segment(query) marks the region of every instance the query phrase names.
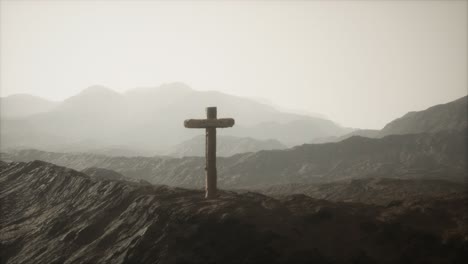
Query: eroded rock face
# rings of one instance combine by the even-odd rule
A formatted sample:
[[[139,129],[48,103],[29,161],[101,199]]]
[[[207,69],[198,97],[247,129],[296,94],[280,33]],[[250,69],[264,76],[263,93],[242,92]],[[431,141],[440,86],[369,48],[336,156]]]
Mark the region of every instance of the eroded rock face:
[[[203,191],[142,184],[116,180],[98,180],[76,171],[39,161],[24,163],[0,163],[0,201],[2,208],[0,235],[2,262],[9,263],[250,263],[301,263],[345,262],[354,263],[438,262],[465,261],[468,237],[466,211],[466,195],[454,194],[435,199],[409,201],[385,207],[331,202],[313,199],[304,195],[295,195],[277,199],[255,193],[238,193],[222,191],[218,199],[204,200]]]

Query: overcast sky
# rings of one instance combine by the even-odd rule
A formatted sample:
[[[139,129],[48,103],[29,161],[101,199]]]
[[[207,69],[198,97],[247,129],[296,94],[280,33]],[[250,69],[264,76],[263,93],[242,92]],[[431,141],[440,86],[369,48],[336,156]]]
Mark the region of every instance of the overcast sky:
[[[421,110],[435,104],[448,102],[467,94],[467,37],[467,1],[242,1],[177,1],[173,2],[159,1],[9,1],[0,0],[0,96],[18,93],[27,93],[59,101],[97,83],[119,91],[141,86],[154,86],[170,82],[184,82],[198,90],[216,90],[236,95],[265,98],[278,105],[320,113],[345,126],[365,128],[377,128],[411,110]]]

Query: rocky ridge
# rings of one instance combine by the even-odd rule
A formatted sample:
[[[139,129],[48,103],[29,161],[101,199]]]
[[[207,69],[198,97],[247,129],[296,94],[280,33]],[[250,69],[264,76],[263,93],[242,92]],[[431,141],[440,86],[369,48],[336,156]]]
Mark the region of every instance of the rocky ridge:
[[[284,149],[287,147],[277,140],[269,139],[271,140],[260,140],[248,137],[221,136],[223,135],[217,137],[217,157],[228,157],[237,154],[249,152],[255,152],[263,150]],[[165,155],[176,157],[187,157],[192,156],[205,157],[205,135],[200,135],[181,143],[166,151]]]
[[[467,169],[466,158],[467,135],[466,131],[446,131],[430,134],[393,135],[378,139],[355,137],[336,143],[302,145],[290,149],[238,154],[230,157],[219,157],[217,162],[218,168],[218,183],[221,188],[261,188],[271,185],[297,183],[301,184],[372,177],[381,178],[424,179],[440,179],[459,182],[464,182]],[[99,167],[115,171],[127,177],[144,180],[157,184],[196,188],[204,187],[204,158],[198,157],[173,158],[167,157],[112,157],[90,154],[73,154],[45,152],[34,150],[23,150],[1,154],[2,160],[24,161],[41,160],[79,170],[91,167]]]
[[[0,250],[3,263],[205,263],[318,263],[422,263],[464,263],[467,259],[468,240],[466,208],[467,199],[465,194],[453,194],[435,199],[413,200],[385,207],[348,203],[337,203],[314,199],[303,195],[294,195],[276,199],[254,193],[237,193],[223,191],[217,199],[204,200],[202,191],[141,184],[122,181],[97,180],[79,172],[40,161],[33,161],[28,163],[0,163],[0,202],[2,206],[2,214],[0,220]]]
[[[384,206],[410,200],[421,199],[431,197],[442,197],[449,194],[458,193],[463,193],[467,191],[467,185],[443,180],[419,179],[367,178],[362,179],[358,179],[338,181],[329,183],[301,184],[295,183],[281,185],[277,185],[257,190],[259,192],[271,196],[277,196],[281,197],[296,194],[304,194],[313,198],[332,201],[351,202],[355,202],[369,204],[375,204]]]

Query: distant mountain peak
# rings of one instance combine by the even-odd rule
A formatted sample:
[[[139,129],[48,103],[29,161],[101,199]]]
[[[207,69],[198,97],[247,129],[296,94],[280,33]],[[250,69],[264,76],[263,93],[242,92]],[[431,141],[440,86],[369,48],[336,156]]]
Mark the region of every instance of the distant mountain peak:
[[[121,102],[123,98],[123,95],[111,89],[101,85],[93,85],[83,90],[76,95],[68,98],[62,102],[55,112],[58,113],[67,113],[64,115],[69,115],[73,113],[77,114],[90,113],[101,114],[107,111],[114,111],[118,108],[115,103],[117,102]],[[73,112],[66,112],[71,111]]]
[[[84,101],[85,102],[93,101],[100,102],[108,101],[109,99],[118,98],[122,96],[121,94],[111,89],[101,85],[93,85],[83,90],[79,93],[76,95],[69,98],[64,101],[64,105],[67,105],[71,103],[73,104]]]
[[[78,95],[78,96],[91,95],[95,96],[98,95],[120,95],[119,93],[109,88],[102,85],[93,85],[81,91]]]
[[[186,84],[182,82],[173,82],[169,83],[164,83],[157,88],[159,90],[166,90],[166,89],[182,91],[189,91],[193,90],[191,87]]]
[[[386,125],[380,132],[380,137],[393,134],[408,134],[426,132],[432,133],[444,130],[456,130],[465,129],[467,126],[467,118],[468,114],[467,105],[468,96],[465,96],[450,102],[433,106],[421,111],[413,111],[409,112],[403,116],[394,120]]]
[[[131,146],[132,149],[141,149],[152,153],[157,149],[166,149],[194,136],[196,131],[185,129],[180,124],[187,118],[201,118],[205,115],[204,110],[206,106],[218,106],[220,117],[232,117],[236,119],[237,124],[232,132],[226,131],[226,134],[241,137],[249,137],[262,140],[269,139],[276,139],[289,146],[308,142],[316,137],[339,136],[348,132],[330,121],[297,115],[279,111],[270,106],[258,103],[250,99],[214,91],[201,91],[193,90],[184,83],[176,82],[163,84],[156,87],[146,87],[137,88],[120,93],[101,85],[95,85],[83,90],[78,94],[63,101],[52,110],[38,117],[31,117],[21,122],[9,124],[7,129],[1,131],[8,137],[2,138],[2,142],[8,142],[8,146],[26,146],[30,144],[45,149],[53,150],[52,146],[69,146],[75,142],[92,140],[99,143],[98,149],[106,146],[119,145]],[[63,140],[59,141],[47,135],[63,135]],[[267,127],[261,123],[272,121],[277,122]],[[250,147],[256,144],[245,141],[246,145]],[[21,131],[21,135],[17,133],[8,131]],[[32,129],[23,129],[28,126]]]
[[[48,100],[34,95],[26,94],[14,94],[4,97],[0,97],[0,116],[10,118],[17,118],[40,113],[47,112],[51,110],[57,106],[58,102]]]
[[[0,97],[5,99],[7,98],[11,99],[18,98],[29,98],[42,100],[46,101],[50,101],[50,100],[42,98],[42,97],[29,94],[25,93],[19,93],[17,94],[12,94],[4,97]]]
[[[132,89],[128,90],[125,94],[135,95],[148,94],[181,94],[188,93],[194,91],[191,87],[184,83],[180,82],[173,82],[169,83],[164,83],[161,85],[157,86],[139,87]]]

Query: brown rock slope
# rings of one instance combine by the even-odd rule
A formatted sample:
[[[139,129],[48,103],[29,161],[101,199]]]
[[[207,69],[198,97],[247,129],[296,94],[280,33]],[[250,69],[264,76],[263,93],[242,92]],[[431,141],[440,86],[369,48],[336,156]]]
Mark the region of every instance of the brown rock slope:
[[[202,191],[141,184],[122,181],[97,180],[79,172],[40,161],[26,163],[0,163],[0,202],[2,209],[0,224],[1,263],[376,263],[409,263],[466,263],[468,240],[466,212],[466,197],[460,193],[435,199],[408,201],[399,205],[387,207],[329,202],[299,195],[276,199],[254,193],[239,194],[223,191],[218,199],[204,200]]]

